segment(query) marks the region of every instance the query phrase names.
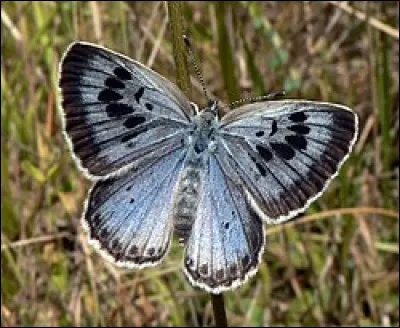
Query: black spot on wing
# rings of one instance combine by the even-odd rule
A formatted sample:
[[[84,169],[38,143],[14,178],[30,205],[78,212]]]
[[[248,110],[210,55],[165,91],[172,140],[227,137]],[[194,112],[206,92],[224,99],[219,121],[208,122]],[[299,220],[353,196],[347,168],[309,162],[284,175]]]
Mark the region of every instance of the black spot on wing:
[[[224,271],[223,269],[219,269],[216,273],[215,277],[216,277],[217,280],[222,280],[224,277]]]
[[[133,107],[126,104],[118,103],[111,103],[106,106],[106,112],[109,118],[118,117],[125,115],[130,114],[134,112],[134,108]]]
[[[260,130],[261,131],[257,131],[256,134],[257,137],[262,137],[264,135],[264,131]]]
[[[104,102],[108,103],[108,102],[121,100],[124,97],[111,89],[107,88],[108,89],[104,89],[99,93],[98,98],[98,100]]]
[[[256,149],[257,151],[263,159],[267,162],[271,160],[273,156],[273,155],[270,150],[269,150],[265,147],[261,145],[256,145]]]
[[[106,86],[113,89],[121,89],[125,88],[125,84],[119,80],[113,77],[108,77],[105,81],[104,83],[105,85]]]
[[[289,145],[296,149],[306,149],[307,145],[307,142],[305,137],[300,135],[288,135],[290,136],[285,136],[285,140],[287,141]]]
[[[144,117],[140,116],[132,116],[134,117],[129,117],[123,124],[125,127],[131,129],[136,127],[141,124],[145,122],[146,120]]]
[[[290,120],[294,122],[304,122],[307,118],[307,117],[304,112],[296,112],[292,114],[289,117]]]
[[[272,143],[271,141],[270,145],[274,152],[280,157],[286,160],[288,160],[292,159],[295,155],[295,151],[288,145],[284,143]]]
[[[297,124],[295,125],[289,126],[288,129],[299,134],[308,134],[310,132],[310,128],[308,126],[299,124]]]
[[[111,242],[111,247],[110,252],[114,254],[118,254],[121,250],[122,249],[122,245],[117,239],[113,239]]]
[[[144,87],[140,87],[139,89],[134,95],[136,101],[138,104],[140,100],[144,93],[144,89],[145,91]]]
[[[149,103],[146,103],[145,106],[147,110],[152,111],[153,109],[153,105]]]
[[[245,269],[250,262],[250,257],[247,255],[246,255],[241,259],[242,265]]]
[[[129,250],[129,255],[137,255],[139,250],[137,246],[135,245],[133,245]]]
[[[229,269],[231,276],[236,276],[237,270],[237,266],[236,264],[232,264],[229,268]]]
[[[272,123],[271,129],[270,136],[273,136],[277,131],[277,124],[276,120],[273,120]]]
[[[206,264],[204,264],[200,266],[199,271],[200,274],[207,275],[208,273],[208,265]]]
[[[130,72],[124,68],[122,67],[117,67],[114,69],[114,73],[119,79],[124,80],[131,80],[132,78],[132,76]]]
[[[255,163],[257,168],[259,172],[262,176],[266,176],[266,171],[262,165],[260,163],[256,162]]]
[[[264,167],[259,163],[258,163],[256,158],[249,153],[250,154],[248,154],[250,158],[255,164],[259,172],[262,176],[266,176],[266,171]]]
[[[102,228],[104,229],[100,230],[99,234],[97,236],[95,232],[96,231],[92,231],[95,233],[92,235],[100,237],[100,239],[105,240],[107,239],[110,234],[110,230],[109,232],[106,228]]]

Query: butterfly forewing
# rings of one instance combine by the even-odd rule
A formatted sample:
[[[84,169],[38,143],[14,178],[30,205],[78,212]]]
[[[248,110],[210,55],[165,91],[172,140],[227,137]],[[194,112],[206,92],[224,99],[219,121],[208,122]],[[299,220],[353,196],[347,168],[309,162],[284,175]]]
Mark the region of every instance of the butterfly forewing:
[[[232,182],[224,176],[222,169],[214,156],[209,156],[207,170],[204,183],[200,195],[200,202],[190,237],[186,245],[184,265],[186,275],[192,283],[214,293],[219,293],[242,284],[257,268],[264,246],[264,235],[261,221],[246,201],[242,187]]]
[[[220,132],[221,137],[218,155],[219,161],[225,165],[225,173],[240,180],[245,184],[249,198],[258,211],[269,222],[277,223],[289,219],[305,209],[310,203],[318,197],[338,170],[341,164],[347,157],[356,139],[357,133],[357,116],[346,107],[332,104],[307,101],[272,101],[247,105],[222,118]]]
[[[147,157],[160,156],[172,147],[182,146],[183,135],[190,122],[190,118],[194,113],[191,105],[184,95],[169,81],[137,62],[104,48],[81,42],[77,42],[72,44],[66,52],[60,65],[60,77],[59,84],[61,91],[65,133],[75,156],[81,166],[88,175],[100,177],[112,174],[132,163]]]

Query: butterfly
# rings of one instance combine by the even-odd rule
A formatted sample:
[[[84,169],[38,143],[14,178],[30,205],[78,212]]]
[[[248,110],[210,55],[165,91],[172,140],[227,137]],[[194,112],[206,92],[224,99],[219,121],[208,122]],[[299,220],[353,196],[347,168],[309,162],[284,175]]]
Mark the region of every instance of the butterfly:
[[[356,114],[345,106],[322,102],[299,100],[273,100],[243,105],[220,117],[218,101],[212,100],[201,110],[193,103],[170,81],[138,62],[108,49],[85,42],[74,42],[67,49],[60,63],[59,77],[60,101],[64,135],[78,168],[94,183],[89,191],[82,217],[82,222],[91,243],[105,258],[122,267],[140,268],[158,265],[168,252],[174,233],[184,245],[183,270],[192,284],[212,293],[219,293],[239,286],[255,274],[262,257],[265,243],[263,220],[269,223],[279,223],[290,219],[302,212],[323,193],[351,151],[358,135],[358,119]]]

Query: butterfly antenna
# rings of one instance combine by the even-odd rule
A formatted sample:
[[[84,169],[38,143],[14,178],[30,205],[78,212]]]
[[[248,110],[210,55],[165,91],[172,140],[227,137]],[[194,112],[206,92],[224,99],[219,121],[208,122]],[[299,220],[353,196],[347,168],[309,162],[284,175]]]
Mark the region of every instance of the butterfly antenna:
[[[186,35],[183,35],[183,38],[186,46],[188,50],[190,60],[195,70],[197,76],[199,80],[202,87],[203,92],[208,100],[210,101],[211,99],[205,86],[205,83],[200,70],[199,67],[198,63],[194,55],[194,54],[191,43]]]
[[[227,105],[222,107],[221,109],[224,109],[228,107],[233,108],[239,105],[257,102],[267,100],[274,100],[281,97],[285,96],[285,91],[279,91],[267,95],[254,97],[246,98],[234,101]]]

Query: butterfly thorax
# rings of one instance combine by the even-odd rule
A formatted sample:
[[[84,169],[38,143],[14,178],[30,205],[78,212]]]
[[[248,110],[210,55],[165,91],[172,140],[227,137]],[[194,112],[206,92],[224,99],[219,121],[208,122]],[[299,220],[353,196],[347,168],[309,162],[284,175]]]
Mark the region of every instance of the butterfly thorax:
[[[215,135],[217,128],[218,123],[216,113],[216,102],[215,105],[212,104],[208,106],[196,116],[193,119],[194,127],[190,137],[189,138],[189,147],[193,147],[194,152],[199,155],[207,149],[213,152],[215,141]]]
[[[174,223],[175,231],[180,241],[185,242],[190,235],[198,207],[200,192],[203,186],[204,176],[206,172],[207,163],[209,155],[215,151],[216,147],[215,135],[217,129],[216,102],[213,102],[197,115],[193,119],[193,129],[190,135],[186,141],[186,145],[187,153],[184,166],[178,181],[176,197],[174,203]]]

